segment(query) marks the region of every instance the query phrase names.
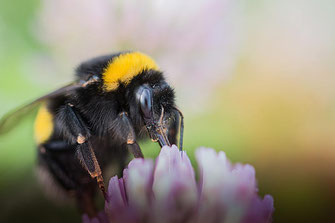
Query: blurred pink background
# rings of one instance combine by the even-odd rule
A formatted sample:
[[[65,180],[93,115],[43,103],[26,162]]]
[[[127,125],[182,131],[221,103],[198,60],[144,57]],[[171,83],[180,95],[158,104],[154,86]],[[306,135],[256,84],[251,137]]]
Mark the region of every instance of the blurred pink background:
[[[335,2],[330,0],[284,0],[280,1],[214,0],[179,1],[146,0],[142,1],[77,0],[65,1],[37,0],[24,2],[0,0],[0,85],[1,115],[15,107],[72,80],[74,67],[85,59],[122,50],[138,50],[153,56],[164,72],[168,80],[176,89],[179,107],[185,112],[185,148],[190,157],[194,158],[193,150],[202,145],[225,151],[228,157],[234,161],[249,163],[255,167],[261,193],[273,195],[275,203],[274,222],[335,222],[335,175],[334,171],[335,153]],[[23,207],[12,201],[8,192],[34,164],[35,151],[31,133],[32,116],[24,126],[0,140],[0,172],[7,176],[0,179],[0,195],[7,201],[2,210],[3,220],[9,219]],[[26,196],[32,200],[40,193],[32,186],[17,196]],[[147,156],[157,154],[157,148],[145,143]],[[22,135],[22,143],[16,139]]]

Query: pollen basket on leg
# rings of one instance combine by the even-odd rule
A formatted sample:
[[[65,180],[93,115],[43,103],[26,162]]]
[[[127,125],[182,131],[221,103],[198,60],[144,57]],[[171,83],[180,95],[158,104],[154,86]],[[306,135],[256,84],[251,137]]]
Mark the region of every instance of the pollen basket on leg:
[[[53,122],[53,118],[52,114],[48,111],[46,106],[44,104],[39,110],[36,118],[35,121],[34,130],[35,128],[35,139],[38,144],[41,144],[48,140],[52,134],[54,125]]]
[[[128,53],[122,54],[111,61],[108,65],[104,71],[103,75],[104,89],[107,91],[111,91],[117,89],[119,85],[119,82],[124,83],[125,85],[129,84],[132,79],[139,74],[144,70],[150,70],[148,69],[158,70],[158,67],[153,59],[146,55],[138,52],[132,52]]]

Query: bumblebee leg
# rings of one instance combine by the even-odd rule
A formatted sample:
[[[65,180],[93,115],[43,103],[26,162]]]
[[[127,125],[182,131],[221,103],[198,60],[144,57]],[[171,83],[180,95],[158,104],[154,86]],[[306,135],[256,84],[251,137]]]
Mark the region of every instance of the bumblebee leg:
[[[179,127],[179,121],[180,123],[179,117],[177,112],[175,110],[174,115],[174,117],[173,118],[169,124],[168,129],[168,139],[172,146],[172,144],[178,145],[177,144],[177,139]]]
[[[136,141],[136,137],[134,129],[128,116],[126,112],[121,112],[119,116],[119,121],[118,119],[119,124],[119,128],[114,130],[122,142],[125,142],[129,151],[133,154],[135,158],[143,158],[143,155],[141,150],[137,142]]]
[[[63,167],[52,155],[48,149],[48,144],[44,145],[40,145],[39,148],[39,156],[38,154],[40,166],[41,165],[46,166],[50,172],[61,186],[65,189],[68,190],[74,190],[79,187],[78,186],[77,182],[74,181],[68,174]]]
[[[132,143],[134,144],[127,144],[127,147],[129,151],[133,154],[135,158],[144,158],[143,154],[137,142]]]
[[[184,123],[184,117],[182,113],[178,108],[174,107],[174,118],[170,124],[168,128],[168,138],[171,143],[177,145],[177,136],[179,132],[179,149],[182,150],[183,148],[183,141]]]
[[[76,150],[77,156],[84,168],[87,170],[91,177],[96,179],[99,187],[103,194],[105,198],[107,198],[103,179],[101,170],[90,141],[90,134],[89,130],[80,116],[73,106],[74,105],[68,104],[61,108],[58,114],[58,118],[61,123],[65,126],[64,133],[64,137],[70,141],[77,144]]]

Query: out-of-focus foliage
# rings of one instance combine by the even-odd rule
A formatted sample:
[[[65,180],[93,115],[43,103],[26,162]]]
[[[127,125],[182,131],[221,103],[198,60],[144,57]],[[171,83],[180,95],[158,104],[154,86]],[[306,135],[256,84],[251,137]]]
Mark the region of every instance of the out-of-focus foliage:
[[[228,157],[234,161],[251,163],[256,169],[260,192],[273,195],[275,202],[274,222],[334,222],[335,192],[335,175],[333,169],[335,158],[335,75],[335,13],[335,3],[331,0],[303,0],[263,1],[232,0],[168,1],[145,0],[140,3],[129,1],[32,0],[28,1],[0,0],[0,115],[19,105],[60,86],[72,79],[73,68],[82,60],[101,54],[130,49],[140,50],[154,57],[167,76],[170,83],[176,87],[178,102],[185,114],[185,148],[193,161],[195,147],[206,146],[225,151]],[[0,139],[0,221],[5,222],[23,219],[37,222],[47,218],[49,222],[79,218],[73,207],[55,204],[45,199],[34,177],[35,150],[32,133],[33,113],[16,129]],[[158,155],[158,147],[149,142],[141,145],[147,157]]]

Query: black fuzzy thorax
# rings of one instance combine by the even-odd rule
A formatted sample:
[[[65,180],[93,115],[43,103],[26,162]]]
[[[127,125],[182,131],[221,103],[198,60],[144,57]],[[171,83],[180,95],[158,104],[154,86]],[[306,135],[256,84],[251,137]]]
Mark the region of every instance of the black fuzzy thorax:
[[[158,119],[161,111],[161,106],[164,106],[165,117],[169,117],[173,106],[174,106],[174,91],[166,82],[161,72],[153,70],[146,70],[133,78],[131,82],[127,85],[120,83],[118,88],[116,90],[108,92],[104,91],[103,82],[94,83],[82,89],[78,89],[69,99],[69,103],[71,103],[78,109],[86,123],[90,126],[92,133],[102,137],[113,133],[116,127],[114,121],[121,112],[125,112],[129,115],[136,133],[139,137],[141,136],[140,132],[143,130],[144,124],[139,106],[137,103],[136,94],[137,89],[142,85],[148,85],[152,88],[153,94],[153,108],[156,119]]]

